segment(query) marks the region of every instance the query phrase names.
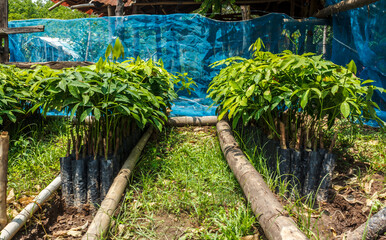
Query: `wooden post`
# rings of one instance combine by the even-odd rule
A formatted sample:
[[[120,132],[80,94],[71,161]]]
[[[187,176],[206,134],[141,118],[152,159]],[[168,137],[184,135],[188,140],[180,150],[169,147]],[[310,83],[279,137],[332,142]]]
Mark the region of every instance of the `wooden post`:
[[[8,132],[2,132],[0,136],[0,229],[1,229],[5,227],[7,223],[7,206],[6,202],[7,196],[7,179],[8,159],[9,139]]]
[[[295,16],[295,0],[291,0],[290,4],[291,4],[290,11],[290,15],[293,19]]]
[[[8,62],[9,60],[9,47],[8,36],[6,35],[0,35],[0,63]],[[8,28],[8,0],[0,0],[0,28]]]
[[[117,0],[117,5],[115,11],[115,15],[118,16],[123,16],[124,9],[124,5],[123,0]]]
[[[8,34],[26,33],[35,32],[40,32],[44,31],[44,26],[34,26],[28,27],[12,28],[8,28],[8,0],[0,0],[0,63],[4,63],[9,61],[9,55],[10,57],[9,49],[9,45]]]
[[[114,16],[114,14],[113,7],[110,5],[107,6],[108,14],[109,18],[110,16]]]
[[[251,13],[250,9],[250,5],[241,5],[242,20],[250,20],[251,18],[250,13]]]

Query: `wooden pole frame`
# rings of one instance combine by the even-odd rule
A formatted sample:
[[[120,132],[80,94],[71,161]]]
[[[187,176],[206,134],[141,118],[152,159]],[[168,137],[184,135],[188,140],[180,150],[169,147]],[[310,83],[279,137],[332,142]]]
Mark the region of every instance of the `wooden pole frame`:
[[[45,27],[41,25],[37,26],[33,26],[16,28],[8,28],[8,0],[0,0],[0,63],[4,63],[9,61],[10,57],[9,44],[8,34],[28,33],[35,32],[43,32]]]

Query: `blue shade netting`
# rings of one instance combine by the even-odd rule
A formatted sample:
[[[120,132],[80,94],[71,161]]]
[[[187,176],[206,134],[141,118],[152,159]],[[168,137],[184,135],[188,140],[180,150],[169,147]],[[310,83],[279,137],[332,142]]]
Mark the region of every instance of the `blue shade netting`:
[[[45,25],[45,31],[41,33],[20,34],[10,35],[10,41],[11,61],[18,62],[73,61],[90,61],[95,62],[104,55],[107,45],[114,42],[119,37],[124,45],[126,57],[135,57],[139,56],[143,59],[162,60],[166,69],[171,72],[187,73],[197,84],[196,90],[190,95],[180,91],[180,97],[174,104],[172,108],[172,115],[202,116],[215,114],[215,108],[207,108],[212,104],[211,100],[206,98],[206,90],[212,78],[219,72],[220,68],[213,69],[209,65],[216,61],[235,56],[250,57],[249,46],[259,38],[263,40],[267,50],[276,53],[288,49],[301,53],[306,52],[315,52],[320,54],[322,50],[322,44],[311,34],[316,28],[312,21],[299,23],[282,14],[270,14],[250,21],[234,22],[225,22],[212,20],[196,14],[175,14],[173,15],[136,15],[121,17],[92,18],[69,20],[57,20],[49,19],[18,21],[9,22],[9,27],[17,27],[39,25]],[[288,39],[295,31],[299,37],[295,42]],[[329,57],[331,51],[327,51],[325,56]]]
[[[336,63],[344,66],[352,60],[355,61],[358,70],[357,75],[363,79],[370,79],[375,80],[374,85],[379,87],[386,88],[386,1],[382,0],[370,5],[340,13],[333,16],[333,29],[332,52],[331,60]],[[386,94],[375,91],[373,99],[382,109],[376,113],[383,121],[386,121]],[[341,1],[339,0],[329,0],[326,2],[330,5]],[[370,121],[368,125],[373,125]]]

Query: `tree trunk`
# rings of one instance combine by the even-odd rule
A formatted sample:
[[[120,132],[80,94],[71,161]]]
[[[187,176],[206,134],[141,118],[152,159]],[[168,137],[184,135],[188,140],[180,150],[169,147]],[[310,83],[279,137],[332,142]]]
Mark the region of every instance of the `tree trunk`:
[[[262,177],[255,169],[245,156],[233,137],[231,128],[226,121],[223,120],[217,123],[217,131],[221,147],[229,166],[236,177],[244,193],[251,205],[252,209],[265,233],[266,237],[270,240],[288,240],[290,239],[297,240],[308,239],[297,227],[295,223],[291,218],[287,216],[285,211],[264,181]]]
[[[345,0],[333,5],[331,5],[317,12],[314,16],[314,17],[321,18],[325,18],[330,16],[336,13],[345,11],[365,6],[376,2],[380,0]]]
[[[6,226],[7,222],[7,205],[6,201],[7,197],[7,176],[8,160],[9,138],[9,137],[7,132],[2,132],[0,138],[0,229],[2,229]]]
[[[123,0],[117,0],[117,5],[115,11],[115,15],[118,16],[123,16],[124,14],[123,15],[124,5]]]

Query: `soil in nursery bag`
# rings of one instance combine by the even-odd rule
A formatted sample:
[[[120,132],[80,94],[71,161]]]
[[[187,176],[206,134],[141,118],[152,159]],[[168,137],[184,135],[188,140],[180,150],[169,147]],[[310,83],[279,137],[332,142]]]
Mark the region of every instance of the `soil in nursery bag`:
[[[110,159],[101,158],[100,164],[100,198],[102,202],[103,200],[107,194],[110,187],[113,181],[114,176],[113,175],[114,161],[112,157],[108,158]]]
[[[64,157],[60,158],[60,168],[62,183],[62,190],[64,199],[67,206],[72,206],[74,201],[72,178],[72,162],[71,157]]]
[[[87,178],[87,199],[89,203],[95,207],[99,206],[101,202],[100,201],[99,183],[100,181],[100,162],[98,158],[94,159],[94,157],[89,157],[88,161]]]
[[[76,207],[80,207],[87,202],[87,182],[86,169],[87,159],[81,159],[79,160],[74,160],[72,161],[73,167],[73,176],[74,200],[74,204]]]

